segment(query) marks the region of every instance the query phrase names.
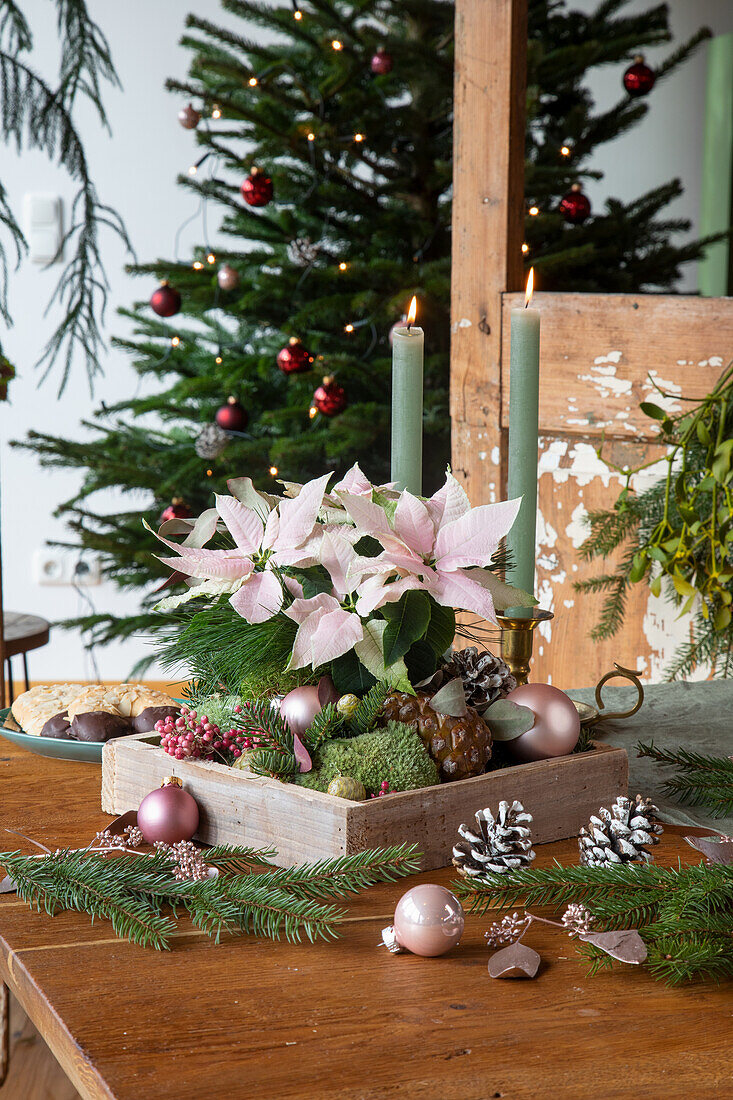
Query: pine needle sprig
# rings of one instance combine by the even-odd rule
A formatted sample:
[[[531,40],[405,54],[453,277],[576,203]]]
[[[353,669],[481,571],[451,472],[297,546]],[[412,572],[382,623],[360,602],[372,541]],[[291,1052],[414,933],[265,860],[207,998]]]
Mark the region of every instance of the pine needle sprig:
[[[242,729],[247,735],[256,739],[257,747],[248,753],[248,763],[252,771],[262,776],[287,780],[298,773],[299,767],[295,755],[293,735],[290,729],[273,706],[267,697],[255,700],[243,700],[241,704],[241,713],[237,715],[237,727]]]
[[[51,916],[68,909],[111,921],[115,934],[138,945],[167,949],[176,930],[178,911],[185,909],[195,926],[218,942],[222,934],[251,934],[298,942],[302,939],[334,939],[345,910],[328,903],[328,899],[346,897],[379,882],[392,882],[419,869],[419,852],[407,845],[369,851],[295,868],[276,868],[268,861],[275,851],[221,845],[202,852],[204,860],[220,874],[199,881],[180,877],[175,859],[166,851],[112,855],[86,849],[82,851],[60,850],[47,856],[0,853],[0,862],[15,883],[19,897],[38,910]],[[173,916],[163,912],[168,906]]]
[[[596,919],[597,932],[635,927],[648,947],[648,967],[653,976],[673,985],[695,980],[720,980],[733,977],[733,870],[726,865],[702,863],[666,868],[650,864],[628,864],[616,867],[579,867],[523,868],[501,875],[487,875],[485,881],[463,880],[454,884],[455,891],[472,911],[482,913],[490,909],[545,905],[558,909],[582,900]],[[592,945],[579,943],[578,950],[588,961],[591,974],[606,964]]]
[[[356,736],[368,732],[373,728],[381,711],[386,698],[391,689],[385,682],[380,681],[369,689],[360,702],[353,715],[348,721],[350,735]]]
[[[637,743],[637,756],[651,758],[661,765],[678,769],[678,773],[666,779],[662,787],[663,791],[686,805],[705,807],[712,816],[722,817],[733,813],[733,760],[728,757],[716,757],[697,753],[681,748],[674,751],[658,749],[652,742],[648,744]]]
[[[167,947],[175,925],[171,919],[161,915],[156,906],[137,893],[147,885],[160,886],[157,870],[138,866],[133,869],[133,862],[139,866],[143,861],[136,857],[123,857],[113,861],[88,853],[78,853],[63,850],[46,859],[12,854],[2,854],[3,866],[16,884],[19,896],[40,911],[41,905],[50,916],[57,911],[71,909],[89,914],[92,918],[110,919],[115,934],[141,946],[152,946],[159,950]]]
[[[329,703],[316,715],[304,736],[303,740],[310,752],[316,752],[324,742],[337,736],[343,731],[344,721],[334,705]]]
[[[361,852],[334,860],[323,860],[293,868],[277,869],[267,876],[260,876],[263,880],[274,881],[280,887],[297,896],[314,900],[337,897],[345,897],[383,881],[395,881],[401,877],[419,872],[420,866],[420,855],[415,845],[405,844],[379,850]]]

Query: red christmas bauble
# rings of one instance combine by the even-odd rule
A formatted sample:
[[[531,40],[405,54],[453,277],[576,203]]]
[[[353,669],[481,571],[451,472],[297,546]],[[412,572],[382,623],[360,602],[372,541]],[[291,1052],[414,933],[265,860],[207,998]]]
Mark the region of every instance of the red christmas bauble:
[[[286,346],[281,349],[277,356],[277,365],[284,374],[300,373],[311,370],[314,360],[314,356],[302,344],[296,337],[292,337]]]
[[[376,75],[385,75],[391,72],[393,67],[393,57],[382,47],[378,47],[375,53],[372,57],[370,63],[371,72]]]
[[[220,288],[226,291],[234,290],[238,287],[240,280],[239,272],[229,264],[225,263],[219,269],[217,273],[217,281]]]
[[[180,779],[173,777],[166,777],[160,787],[144,797],[137,811],[137,824],[141,831],[146,842],[152,844],[158,841],[169,844],[173,844],[191,839],[199,826],[199,810],[196,801],[191,794],[183,790]]]
[[[330,376],[323,379],[322,385],[317,388],[313,396],[313,406],[325,416],[331,417],[343,412],[347,405],[347,397],[344,389]]]
[[[181,126],[186,129],[190,130],[195,129],[200,121],[201,117],[200,113],[190,103],[181,109],[178,114],[178,119]]]
[[[635,98],[647,95],[652,89],[656,80],[656,74],[645,62],[643,55],[637,55],[633,63],[625,72],[623,76],[623,84],[628,94]]]
[[[241,186],[242,197],[247,204],[254,207],[263,207],[269,203],[273,196],[273,187],[272,180],[263,174],[256,168],[252,168],[250,175],[245,179]]]
[[[227,431],[238,432],[242,432],[246,429],[249,419],[249,415],[246,409],[231,395],[225,404],[218,409],[215,416],[216,422],[219,426]]]
[[[150,301],[150,305],[154,312],[162,317],[171,317],[180,311],[182,299],[179,292],[165,281],[161,285],[152,295]]]
[[[173,498],[172,502],[163,511],[160,518],[161,523],[177,518],[185,519],[191,517],[192,513],[190,509],[181,498]]]
[[[591,205],[589,200],[582,190],[579,184],[574,184],[569,192],[564,196],[559,205],[560,211],[567,222],[574,225],[582,224],[591,214]]]

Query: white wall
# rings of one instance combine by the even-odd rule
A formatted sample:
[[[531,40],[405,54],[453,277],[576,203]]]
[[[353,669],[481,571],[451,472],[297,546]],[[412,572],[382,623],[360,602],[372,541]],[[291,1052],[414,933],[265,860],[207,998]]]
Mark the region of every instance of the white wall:
[[[175,121],[179,103],[162,88],[167,75],[185,75],[188,56],[177,44],[188,8],[223,23],[217,0],[200,0],[194,5],[175,0],[127,0],[123,5],[91,0],[91,8],[109,39],[124,90],[105,93],[114,138],[102,133],[91,111],[80,112],[81,128],[100,197],[121,212],[140,259],[172,256],[175,229],[195,208],[196,200],[173,185],[175,176],[193,160],[194,138]],[[92,400],[82,370],[77,368],[63,396],[57,400],[53,377],[38,390],[33,366],[58,318],[57,310],[45,319],[43,313],[60,268],[44,271],[27,262],[12,280],[11,307],[16,327],[0,336],[6,351],[21,375],[11,386],[11,404],[0,406],[3,556],[6,607],[36,613],[52,620],[73,616],[80,610],[77,594],[70,588],[41,587],[31,579],[31,555],[47,539],[64,538],[63,524],[51,514],[76,489],[77,476],[62,471],[41,471],[33,457],[8,448],[8,440],[22,438],[29,429],[81,438],[80,421],[103,401],[115,402],[138,384],[125,356],[111,349],[105,358],[106,373]],[[593,202],[600,206],[606,193],[629,198],[673,176],[680,174],[688,191],[673,213],[696,218],[699,195],[700,130],[706,66],[703,49],[693,62],[651,94],[652,111],[642,127],[599,152],[596,166],[607,173],[606,180],[588,189]],[[38,154],[17,155],[3,147],[0,176],[17,211],[27,191],[55,191],[67,200],[74,192],[67,179]],[[31,675],[38,679],[88,678],[91,672],[78,636],[56,632],[53,644],[31,655]],[[104,250],[111,291],[106,327],[108,334],[124,334],[126,325],[114,314],[117,307],[150,295],[153,285],[124,274],[125,257],[119,243],[110,237]],[[728,0],[671,0],[673,27],[680,39],[705,21],[718,33],[733,31],[733,4]],[[56,65],[55,27],[47,0],[25,0],[23,6],[36,32],[35,66],[51,79]],[[142,640],[97,652],[102,677],[122,677],[145,650]],[[97,607],[123,615],[135,608],[135,598],[105,585],[88,590]],[[610,69],[593,81],[600,107],[618,96],[621,73]],[[182,238],[182,248],[201,240],[200,226],[194,223]],[[95,503],[100,509],[115,505],[113,494]],[[575,0],[579,7],[592,8],[592,0]],[[643,8],[650,0],[634,0],[633,8]]]

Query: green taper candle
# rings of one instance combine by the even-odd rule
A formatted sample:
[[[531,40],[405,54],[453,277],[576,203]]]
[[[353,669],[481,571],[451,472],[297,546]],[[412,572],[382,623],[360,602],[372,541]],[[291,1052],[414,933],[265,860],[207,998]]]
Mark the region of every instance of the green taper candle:
[[[530,593],[534,592],[538,446],[540,312],[530,307],[534,271],[530,271],[524,307],[512,309],[511,320],[509,427],[508,454],[508,499],[522,498],[520,509],[507,540],[513,565],[507,572],[507,582]]]
[[[712,38],[708,44],[708,62],[700,220],[700,232],[702,236],[727,233],[731,225],[733,200],[733,33]],[[731,283],[730,240],[724,239],[708,245],[699,266],[698,273],[700,294],[706,296],[725,296],[730,293]]]
[[[408,490],[415,495],[422,494],[423,383],[424,332],[413,324],[416,313],[416,299],[413,298],[408,315],[407,326],[393,329],[391,456],[391,479],[399,488]]]

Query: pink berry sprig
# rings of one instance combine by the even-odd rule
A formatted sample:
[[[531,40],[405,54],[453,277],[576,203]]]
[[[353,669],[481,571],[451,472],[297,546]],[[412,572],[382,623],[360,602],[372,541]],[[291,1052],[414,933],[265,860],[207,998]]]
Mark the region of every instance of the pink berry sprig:
[[[241,756],[244,751],[253,747],[252,739],[243,734],[241,730],[233,729],[222,732],[217,724],[210,721],[207,715],[199,717],[196,711],[184,706],[178,719],[169,716],[156,722],[155,729],[161,736],[161,746],[170,755],[176,759],[209,759],[217,755],[228,762]]]
[[[380,797],[389,793],[390,793],[390,787],[387,779],[383,780],[377,793],[373,793],[369,796],[372,798]]]

